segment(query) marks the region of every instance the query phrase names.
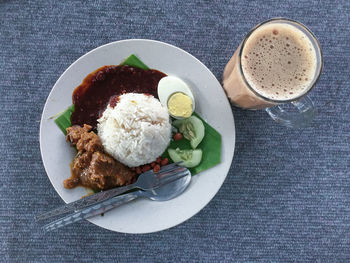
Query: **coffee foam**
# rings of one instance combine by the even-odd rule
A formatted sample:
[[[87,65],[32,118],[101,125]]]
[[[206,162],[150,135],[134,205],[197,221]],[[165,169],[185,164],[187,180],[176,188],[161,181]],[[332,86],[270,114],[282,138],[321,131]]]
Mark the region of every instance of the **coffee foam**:
[[[261,26],[252,33],[247,40],[243,49],[241,61],[243,72],[250,86],[258,93],[267,98],[274,100],[287,100],[295,98],[299,96],[309,89],[316,72],[316,52],[311,42],[304,32],[289,24],[275,23]]]

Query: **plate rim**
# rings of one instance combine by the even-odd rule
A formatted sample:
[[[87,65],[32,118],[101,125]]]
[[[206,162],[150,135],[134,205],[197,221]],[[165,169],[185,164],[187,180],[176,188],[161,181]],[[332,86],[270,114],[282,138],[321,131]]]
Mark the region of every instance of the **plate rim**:
[[[101,48],[118,44],[124,42],[146,42],[155,43],[168,46],[168,47],[176,49],[184,53],[189,56],[203,66],[210,75],[217,81],[220,86],[222,86],[219,81],[209,68],[202,62],[197,58],[188,52],[176,46],[162,41],[149,39],[135,38],[136,39],[130,38],[132,39],[126,39],[114,41],[98,46],[80,56],[63,71],[52,87],[46,99],[41,115],[39,133],[39,139],[41,158],[46,174],[51,184],[61,199],[66,203],[67,203],[52,180],[49,175],[48,170],[44,161],[42,137],[43,137],[44,115],[45,111],[48,107],[49,99],[54,90],[55,87],[69,70],[80,60]],[[219,186],[212,194],[209,198],[207,202],[201,207],[196,208],[193,214],[177,223],[170,226],[159,229],[152,231],[137,232],[119,231],[111,229],[104,225],[98,222],[94,222],[94,219],[86,219],[91,223],[104,229],[112,231],[121,233],[134,234],[142,234],[153,233],[163,231],[172,228],[181,224],[188,220],[200,212],[204,208],[209,204],[219,191],[226,180],[228,174],[234,158],[236,142],[236,130],[234,117],[231,106],[227,97],[226,101],[227,105],[230,109],[230,114],[232,118],[233,131],[233,145],[232,156],[228,159],[230,159],[230,163],[223,179]],[[210,170],[215,169],[215,166],[209,169]]]

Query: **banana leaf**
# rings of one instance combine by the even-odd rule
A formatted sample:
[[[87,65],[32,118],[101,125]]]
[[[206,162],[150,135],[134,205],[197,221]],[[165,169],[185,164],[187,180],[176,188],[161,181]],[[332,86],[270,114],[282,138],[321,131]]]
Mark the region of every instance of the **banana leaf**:
[[[222,142],[220,133],[219,133],[205,121],[196,113],[193,114],[202,120],[205,128],[205,135],[201,143],[196,147],[203,150],[202,160],[200,164],[194,168],[190,168],[192,175],[197,174],[214,166],[221,162],[221,150]],[[60,114],[55,120],[55,122],[65,135],[66,133],[66,128],[71,127],[71,121],[70,119],[71,115],[74,111],[74,104]],[[120,65],[127,65],[147,70],[149,69],[144,63],[133,54],[132,54],[123,61]],[[184,139],[178,141],[171,141],[169,148],[192,149],[188,140]],[[162,156],[170,159],[166,150]]]

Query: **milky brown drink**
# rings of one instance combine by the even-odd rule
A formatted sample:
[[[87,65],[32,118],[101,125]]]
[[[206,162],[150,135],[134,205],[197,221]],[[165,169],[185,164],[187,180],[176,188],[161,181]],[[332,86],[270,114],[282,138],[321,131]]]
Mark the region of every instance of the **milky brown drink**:
[[[309,90],[315,77],[317,65],[316,51],[307,35],[295,26],[284,23],[269,23],[256,28],[246,40],[240,58],[238,55],[241,45],[237,50],[227,65],[224,72],[223,79],[223,85],[230,99],[238,106],[244,108],[262,108],[271,106],[287,100],[292,100],[301,96]]]

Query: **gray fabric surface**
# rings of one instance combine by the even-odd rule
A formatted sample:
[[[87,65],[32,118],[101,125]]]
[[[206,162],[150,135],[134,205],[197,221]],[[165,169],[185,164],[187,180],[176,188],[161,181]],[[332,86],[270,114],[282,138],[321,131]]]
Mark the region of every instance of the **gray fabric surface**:
[[[0,262],[7,262],[247,262],[350,262],[350,108],[349,104],[350,4],[349,0],[329,1],[178,1],[4,1],[0,2],[0,113],[2,162],[0,166],[1,177],[0,206]],[[45,235],[40,235],[40,225],[32,220],[35,214],[60,205],[62,201],[49,182],[42,165],[38,138],[41,112],[50,90],[63,71],[80,56],[98,46],[112,41],[130,38],[144,38],[165,41],[184,49],[200,59],[220,80],[225,64],[248,30],[261,21],[278,15],[298,20],[309,26],[320,40],[324,54],[324,73],[311,95],[320,113],[309,129],[291,130],[274,123],[264,111],[244,111],[233,107],[237,133],[237,140],[233,162],[225,183],[213,200],[198,214],[184,223],[172,229],[152,234],[132,235],[110,232],[85,221]]]

